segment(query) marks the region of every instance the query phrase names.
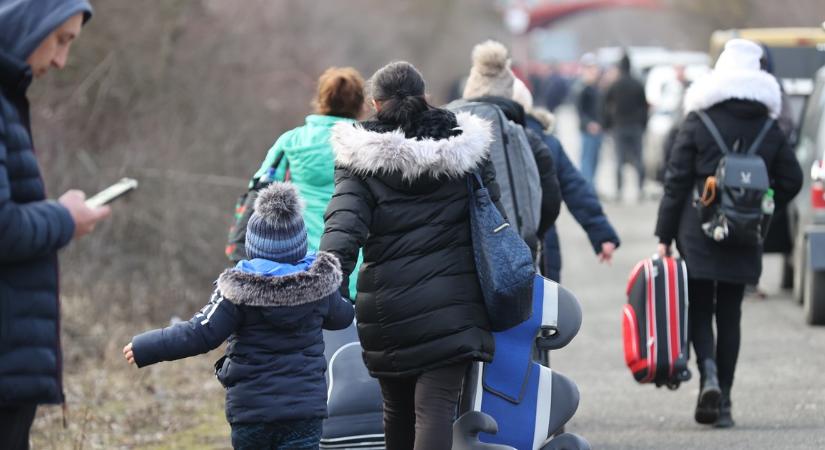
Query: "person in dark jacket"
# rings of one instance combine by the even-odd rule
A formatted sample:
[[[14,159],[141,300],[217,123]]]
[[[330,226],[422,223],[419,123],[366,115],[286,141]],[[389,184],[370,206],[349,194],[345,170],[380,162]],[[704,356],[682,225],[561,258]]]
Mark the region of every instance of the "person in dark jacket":
[[[561,194],[555,166],[551,151],[544,143],[540,135],[526,127],[524,108],[513,100],[514,85],[517,79],[510,68],[510,62],[507,48],[501,43],[494,41],[487,41],[475,46],[472,53],[473,65],[463,93],[464,100],[493,104],[500,108],[507,118],[524,128],[527,138],[535,159],[539,174],[542,194],[540,219],[537,239],[538,241],[555,222],[560,212],[561,202]]]
[[[66,64],[71,45],[93,12],[86,0],[4,1],[0,7],[0,440],[6,449],[28,449],[29,432],[38,404],[62,403],[64,399],[62,384],[62,359],[60,342],[57,252],[74,238],[87,234],[110,212],[108,207],[91,209],[85,205],[85,194],[74,189],[61,196],[58,202],[47,200],[44,185],[33,148],[27,92],[33,78],[45,75],[51,67],[60,69]]]
[[[588,183],[595,187],[594,181],[597,170],[603,137],[602,124],[602,94],[600,84],[601,70],[593,54],[588,53],[582,57],[582,80],[583,86],[576,99],[581,135],[581,174]]]
[[[531,92],[518,78],[514,85],[514,100],[522,106],[526,112],[524,119],[527,128],[539,135],[550,150],[556,163],[558,179],[560,186],[562,198],[568,209],[587,234],[592,246],[600,261],[610,263],[614,251],[620,244],[619,238],[603,211],[592,185],[588,182],[568,158],[560,141],[551,134],[554,118],[550,111],[533,107],[533,98]],[[555,225],[548,229],[544,235],[542,249],[542,275],[560,283],[561,261],[561,250],[557,231]]]
[[[781,110],[781,98],[778,82],[759,68],[760,47],[750,41],[736,39],[728,42],[710,75],[695,82],[686,93],[685,108],[688,113],[676,137],[665,178],[665,193],[660,205],[656,233],[659,239],[659,255],[668,255],[674,238],[688,268],[689,312],[689,333],[696,353],[701,385],[695,416],[696,421],[723,427],[734,426],[731,411],[731,392],[740,344],[741,305],[746,284],[756,284],[761,274],[762,245],[732,247],[720,244],[703,234],[693,201],[708,176],[714,175],[722,154],[707,128],[703,124],[695,111],[704,110],[718,128],[728,146],[734,149],[733,142],[740,140],[743,148],[748,148],[769,117],[777,117]],[[775,122],[757,151],[767,167],[777,207],[787,204],[800,191],[802,180],[801,169],[780,128]],[[713,325],[715,315],[717,336],[714,340]]]
[[[171,361],[208,352],[228,340],[226,355],[215,364],[217,378],[226,389],[226,417],[232,428],[232,444],[235,449],[317,449],[320,442],[322,422],[327,413],[326,365],[322,329],[337,330],[351,325],[354,315],[353,305],[339,294],[342,278],[339,261],[329,253],[307,253],[307,234],[296,189],[291,184],[276,182],[260,192],[247,227],[246,251],[249,257],[221,274],[209,303],[189,321],[138,335],[123,349],[127,362],[143,367],[162,361]]]
[[[408,62],[394,62],[375,72],[369,83],[376,113],[374,119],[356,124],[337,124],[331,138],[336,155],[336,190],[326,212],[325,230],[320,248],[339,257],[345,277],[353,271],[359,249],[363,248],[363,263],[358,274],[356,312],[358,332],[368,372],[379,380],[383,396],[386,443],[389,449],[450,450],[452,427],[463,378],[471,361],[492,361],[494,344],[476,270],[470,233],[468,176],[478,171],[495,202],[500,197],[494,169],[488,159],[491,136],[490,123],[468,113],[455,114],[429,105],[425,98],[425,83],[420,73]]]
[[[639,198],[643,198],[643,190],[645,175],[642,157],[643,145],[643,136],[647,125],[648,115],[648,107],[643,84],[632,75],[629,55],[624,55],[619,64],[620,76],[607,90],[604,101],[604,112],[605,128],[611,130],[617,155],[617,199],[622,199],[623,181],[622,170],[625,164],[631,164],[638,174]]]

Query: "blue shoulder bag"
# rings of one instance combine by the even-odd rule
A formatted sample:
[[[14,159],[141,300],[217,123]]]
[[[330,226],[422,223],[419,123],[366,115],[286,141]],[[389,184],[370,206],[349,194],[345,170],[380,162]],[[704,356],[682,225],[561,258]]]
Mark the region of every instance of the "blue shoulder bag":
[[[532,293],[535,271],[530,249],[518,233],[503,217],[492,201],[479,173],[477,171],[468,177],[470,222],[476,268],[492,331],[502,331],[513,327],[530,318],[532,311]]]

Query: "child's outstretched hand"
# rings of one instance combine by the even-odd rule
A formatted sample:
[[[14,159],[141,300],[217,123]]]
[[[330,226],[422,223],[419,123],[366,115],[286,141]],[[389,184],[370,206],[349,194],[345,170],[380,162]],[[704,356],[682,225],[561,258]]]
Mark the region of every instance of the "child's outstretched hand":
[[[125,358],[129,364],[134,364],[135,362],[134,356],[132,348],[132,344],[130,341],[130,343],[126,345],[123,349],[123,353]]]

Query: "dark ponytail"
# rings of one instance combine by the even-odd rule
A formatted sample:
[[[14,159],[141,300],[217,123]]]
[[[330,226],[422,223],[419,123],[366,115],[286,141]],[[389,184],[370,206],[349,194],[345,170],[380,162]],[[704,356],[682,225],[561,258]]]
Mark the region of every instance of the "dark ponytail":
[[[419,71],[411,63],[402,61],[391,63],[378,70],[369,80],[369,85],[371,96],[374,100],[382,102],[382,107],[375,117],[381,122],[400,127],[406,132],[412,129],[412,123],[420,114],[431,109],[425,97],[425,82]]]

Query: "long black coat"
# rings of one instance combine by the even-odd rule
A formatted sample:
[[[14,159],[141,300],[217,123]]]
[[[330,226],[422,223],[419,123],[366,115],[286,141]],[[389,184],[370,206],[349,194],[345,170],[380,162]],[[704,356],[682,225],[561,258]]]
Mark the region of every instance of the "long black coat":
[[[494,348],[474,262],[469,221],[467,175],[483,167],[483,178],[495,201],[499,197],[494,172],[488,158],[491,135],[489,123],[467,113],[458,114],[457,122],[451,112],[433,110],[421,116],[416,127],[404,132],[384,123],[342,124],[334,127],[332,140],[336,155],[336,188],[325,217],[325,229],[320,248],[339,257],[345,277],[352,272],[359,250],[363,247],[364,260],[358,276],[356,309],[357,327],[367,368],[374,377],[397,377],[412,376],[440,367],[471,360],[491,361]]]
[[[656,233],[662,243],[669,243],[676,239],[679,252],[685,259],[690,277],[735,283],[756,284],[761,275],[762,246],[740,247],[723,246],[705,236],[701,229],[697,212],[693,204],[694,192],[703,186],[706,178],[714,174],[722,154],[712,137],[695,112],[691,112],[685,119],[676,137],[665,178],[665,194],[660,205]],[[795,156],[787,144],[785,135],[775,123],[766,136],[757,154],[763,158],[769,173],[777,207],[787,204],[799,191],[802,181],[802,173]],[[749,148],[768,116],[768,109],[761,102],[733,99],[728,99],[705,109],[721,133],[728,146],[732,147],[734,140],[741,139],[743,148]]]

